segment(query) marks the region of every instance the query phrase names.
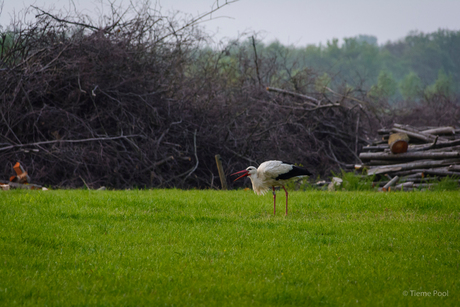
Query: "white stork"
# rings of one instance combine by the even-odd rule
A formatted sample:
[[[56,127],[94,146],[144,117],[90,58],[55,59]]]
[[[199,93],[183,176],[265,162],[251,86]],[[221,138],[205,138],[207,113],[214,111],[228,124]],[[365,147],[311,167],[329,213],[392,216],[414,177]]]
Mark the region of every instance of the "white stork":
[[[257,169],[254,166],[250,166],[244,170],[231,174],[232,176],[242,174],[233,181],[248,176],[251,180],[254,192],[259,195],[263,195],[272,187],[273,191],[274,205],[274,214],[276,214],[276,199],[275,186],[281,186],[285,190],[286,198],[286,216],[288,213],[288,193],[285,187],[289,180],[296,178],[312,175],[307,169],[296,166],[291,163],[274,160],[270,160],[262,163]]]

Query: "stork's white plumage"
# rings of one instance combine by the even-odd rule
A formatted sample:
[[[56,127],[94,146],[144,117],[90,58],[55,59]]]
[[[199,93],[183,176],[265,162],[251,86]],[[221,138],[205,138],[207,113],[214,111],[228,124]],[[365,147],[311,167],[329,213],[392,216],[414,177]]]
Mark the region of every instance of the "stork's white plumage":
[[[312,175],[307,169],[296,166],[291,163],[275,160],[271,160],[262,163],[257,169],[253,166],[250,166],[244,170],[235,173],[231,175],[242,174],[233,181],[235,181],[246,176],[250,178],[252,183],[253,189],[256,194],[261,195],[265,194],[271,187],[273,191],[274,205],[274,214],[276,214],[276,199],[275,186],[281,186],[285,190],[286,196],[286,216],[288,213],[288,193],[285,186],[291,179]]]

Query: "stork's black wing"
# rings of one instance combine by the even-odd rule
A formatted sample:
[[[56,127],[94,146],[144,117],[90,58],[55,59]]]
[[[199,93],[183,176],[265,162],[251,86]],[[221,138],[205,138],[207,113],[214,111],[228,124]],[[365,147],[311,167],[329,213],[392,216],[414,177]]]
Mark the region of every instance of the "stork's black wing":
[[[275,179],[276,180],[286,180],[294,177],[301,176],[309,176],[313,174],[305,168],[300,167],[293,165],[292,164],[292,168],[289,172],[282,174],[278,175]],[[283,162],[284,163],[288,164],[289,163]]]

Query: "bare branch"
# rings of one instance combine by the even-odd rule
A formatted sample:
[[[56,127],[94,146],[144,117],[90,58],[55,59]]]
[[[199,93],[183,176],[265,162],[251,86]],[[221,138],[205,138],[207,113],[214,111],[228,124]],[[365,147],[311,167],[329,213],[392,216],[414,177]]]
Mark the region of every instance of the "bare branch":
[[[97,31],[101,30],[100,29],[94,26],[82,23],[76,22],[71,21],[59,18],[47,12],[46,12],[39,8],[35,6],[31,6],[35,9],[41,12],[42,13],[38,15],[35,17],[39,17],[44,15],[49,17],[59,22],[69,24],[80,26],[91,29]]]
[[[310,101],[305,103],[309,105],[311,106],[316,107],[319,105],[319,100],[316,99],[312,97],[305,95],[292,92],[276,88],[270,87],[266,87],[267,91],[272,92],[276,92],[284,94],[302,98],[308,101]],[[316,104],[308,103],[310,102],[314,102]]]
[[[87,142],[100,141],[104,141],[122,139],[126,139],[136,137],[144,137],[140,135],[127,135],[127,136],[105,137],[96,138],[92,138],[76,140],[65,140],[59,139],[61,140],[44,141],[26,144],[17,144],[4,147],[0,147],[0,151],[16,148],[26,147],[30,147],[48,144],[63,143],[76,143]]]

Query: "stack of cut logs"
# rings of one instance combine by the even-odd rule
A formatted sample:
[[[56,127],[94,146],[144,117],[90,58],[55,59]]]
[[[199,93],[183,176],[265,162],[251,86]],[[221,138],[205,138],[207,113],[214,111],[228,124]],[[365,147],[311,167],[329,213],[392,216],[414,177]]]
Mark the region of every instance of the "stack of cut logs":
[[[374,183],[380,186],[382,191],[398,190],[428,189],[437,184],[440,179],[449,176],[458,180],[460,176],[460,130],[453,127],[416,127],[398,124],[394,124],[391,129],[380,129],[379,134],[383,137],[369,146],[364,147],[359,156],[363,164],[355,165],[355,169],[367,171],[368,176],[374,175],[381,181]]]

